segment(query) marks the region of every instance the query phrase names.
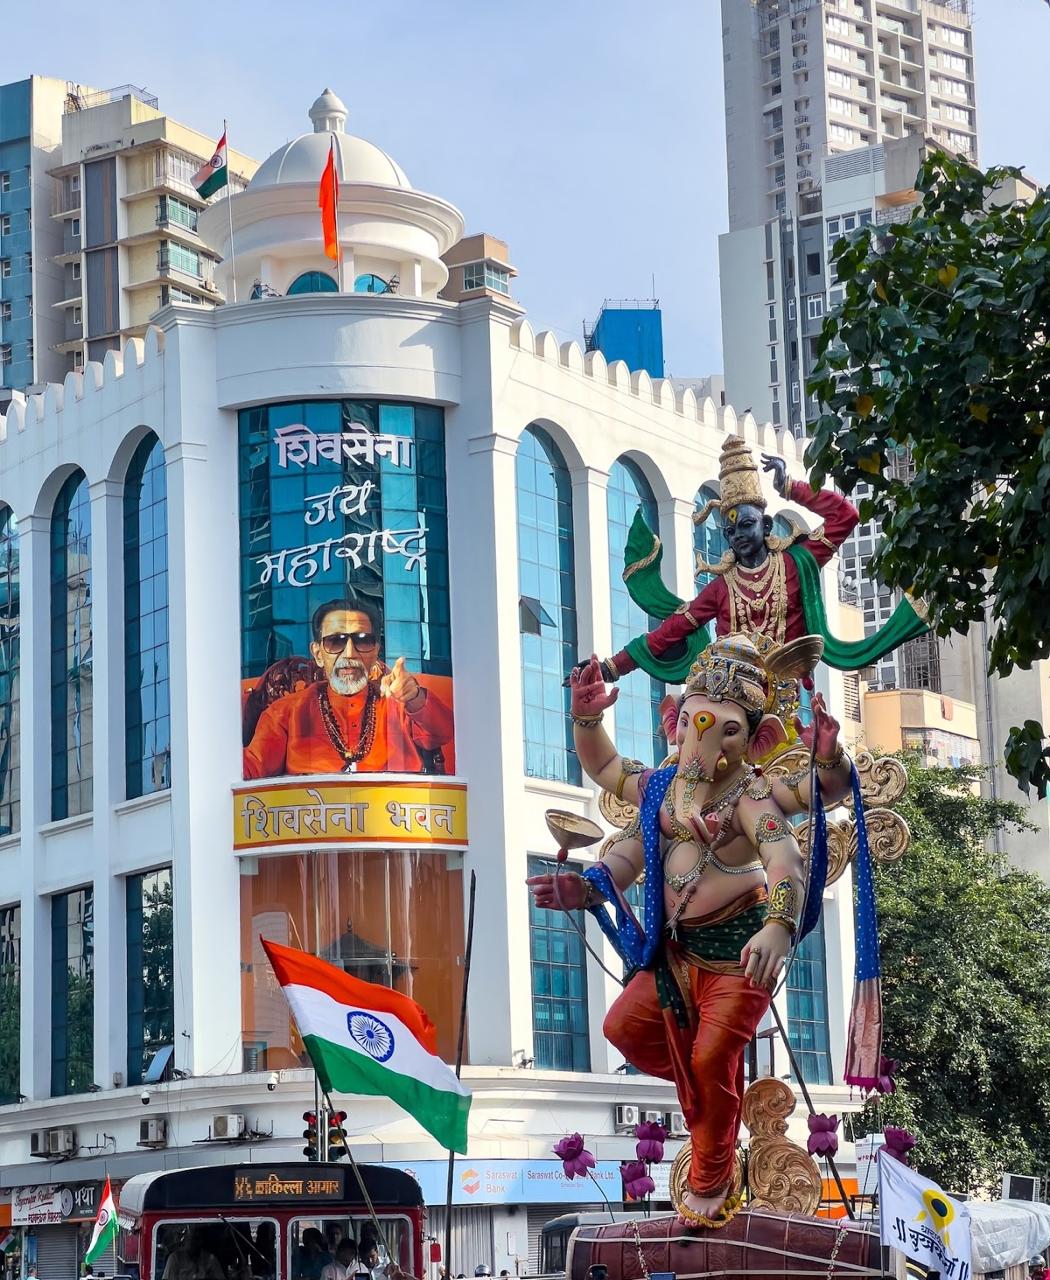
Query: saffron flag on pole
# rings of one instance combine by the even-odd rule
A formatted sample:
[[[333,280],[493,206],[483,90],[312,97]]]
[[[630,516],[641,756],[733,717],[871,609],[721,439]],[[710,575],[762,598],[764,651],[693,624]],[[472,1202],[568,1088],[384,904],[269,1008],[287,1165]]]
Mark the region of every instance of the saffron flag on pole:
[[[212,155],[190,179],[200,199],[207,199],[215,192],[228,184],[228,170],[227,137],[225,129]]]
[[[951,1280],[970,1280],[972,1272],[970,1218],[966,1205],[943,1192],[939,1187],[881,1149],[878,1155],[880,1225],[881,1243]]]
[[[330,143],[329,156],[320,181],[318,200],[321,216],[325,255],[334,261],[338,261],[340,256],[337,221],[337,211],[339,195],[339,183],[335,165],[334,137]]]
[[[286,998],[319,1079],[326,1090],[389,1097],[417,1120],[436,1140],[449,1149],[466,1154],[470,1093],[437,1054],[435,1027],[419,1004],[388,988],[352,977],[336,967],[298,950],[260,939]]]
[[[107,1177],[102,1199],[89,1244],[83,1261],[88,1264],[93,1264],[102,1259],[106,1252],[115,1241],[118,1227],[116,1207],[111,1188],[110,1181]]]

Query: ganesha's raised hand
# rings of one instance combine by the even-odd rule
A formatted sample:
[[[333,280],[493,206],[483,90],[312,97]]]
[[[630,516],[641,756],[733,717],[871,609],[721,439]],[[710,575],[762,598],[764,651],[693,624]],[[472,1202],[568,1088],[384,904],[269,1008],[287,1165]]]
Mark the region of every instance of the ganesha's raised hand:
[[[572,715],[583,717],[596,716],[614,704],[618,697],[619,691],[616,687],[606,688],[600,662],[596,655],[592,655],[590,661],[581,668],[575,668],[570,675],[570,707]]]
[[[812,700],[813,723],[801,731],[800,736],[806,746],[812,748],[815,740],[816,756],[826,760],[833,759],[837,753],[840,733],[840,724],[827,710],[822,694],[817,693]]]

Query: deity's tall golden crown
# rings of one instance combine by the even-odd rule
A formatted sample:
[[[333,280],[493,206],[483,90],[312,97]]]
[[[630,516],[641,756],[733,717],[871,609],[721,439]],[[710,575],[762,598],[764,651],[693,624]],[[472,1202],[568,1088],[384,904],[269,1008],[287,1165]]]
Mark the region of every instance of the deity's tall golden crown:
[[[759,471],[748,445],[740,437],[732,436],[726,440],[720,455],[720,507],[724,514],[737,505],[746,504],[765,510],[767,503],[762,493]]]

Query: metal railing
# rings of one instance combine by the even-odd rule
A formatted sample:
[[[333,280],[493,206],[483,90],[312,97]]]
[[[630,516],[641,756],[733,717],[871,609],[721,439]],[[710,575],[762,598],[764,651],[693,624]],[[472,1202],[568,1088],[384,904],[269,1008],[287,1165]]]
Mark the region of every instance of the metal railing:
[[[159,99],[142,88],[129,84],[122,85],[106,90],[84,91],[82,87],[71,82],[67,82],[67,94],[64,107],[64,115],[98,106],[121,101],[124,97],[130,97],[153,109],[159,109]]]

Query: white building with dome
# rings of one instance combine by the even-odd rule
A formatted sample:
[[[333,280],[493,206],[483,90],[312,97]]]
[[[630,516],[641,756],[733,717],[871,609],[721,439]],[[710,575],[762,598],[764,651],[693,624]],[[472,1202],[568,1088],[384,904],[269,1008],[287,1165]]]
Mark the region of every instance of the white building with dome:
[[[379,148],[346,132],[347,108],[327,89],[309,111],[314,129],[277,150],[232,199],[237,303],[225,200],[202,213],[199,231],[221,258],[216,275],[226,306],[167,305],[146,335],[30,399],[14,398],[0,431],[0,932],[0,1213],[22,1187],[85,1187],[176,1164],[301,1159],[302,1111],[313,1104],[313,1084],[258,946],[259,935],[316,951],[354,974],[404,989],[427,1007],[451,1058],[461,985],[468,873],[478,876],[465,1076],[474,1091],[468,1158],[458,1163],[455,1222],[462,1260],[534,1271],[538,1226],[581,1196],[556,1178],[551,1145],[572,1129],[584,1133],[614,1194],[617,1162],[634,1152],[628,1108],[674,1115],[672,1086],[630,1073],[602,1036],[603,1015],[619,988],[595,966],[566,922],[531,911],[524,877],[555,852],[543,818],[551,806],[599,818],[566,735],[563,672],[578,654],[611,653],[646,626],[619,579],[627,527],[639,504],[664,541],[664,579],[691,599],[695,546],[711,550],[718,534],[691,521],[717,479],[721,443],[734,432],[802,474],[794,440],[751,418],[535,329],[510,296],[505,248],[485,235],[464,240],[463,215],[441,198],[413,190],[403,170]],[[351,594],[380,609],[384,658],[404,657],[432,700],[454,711],[455,738],[407,751],[396,773],[257,774],[246,764],[273,704],[313,681],[310,617],[317,605]],[[780,999],[819,1110],[842,1111],[849,1097],[840,1082],[854,953],[848,876],[828,891],[823,925]],[[362,1097],[344,1100],[357,1157],[413,1168],[436,1205],[445,1153],[390,1102]],[[623,682],[610,731],[626,754],[651,759],[664,753],[653,711],[661,690],[638,673]],[[340,175],[341,279],[323,252],[316,186],[333,143]],[[79,1228],[68,1221],[33,1228],[39,1280],[68,1280]],[[841,680],[832,675],[830,704],[845,721]],[[60,1160],[32,1155],[54,1133]],[[833,630],[840,610],[835,589],[825,592]],[[781,1045],[772,1069],[788,1071]]]
[[[249,296],[257,280],[280,294],[327,291],[376,293],[390,288],[405,297],[434,299],[449,279],[442,256],[464,236],[461,212],[440,198],[414,190],[404,170],[376,145],[346,132],[347,108],[328,88],[310,108],[311,130],[278,149],[260,166],[245,191],[233,201],[233,236],[236,253],[236,291],[228,214],[225,205],[213,204],[200,218],[199,232],[223,255],[215,279],[227,298]],[[342,257],[339,266],[324,257],[318,206],[318,184],[332,147],[340,189],[338,229]]]

